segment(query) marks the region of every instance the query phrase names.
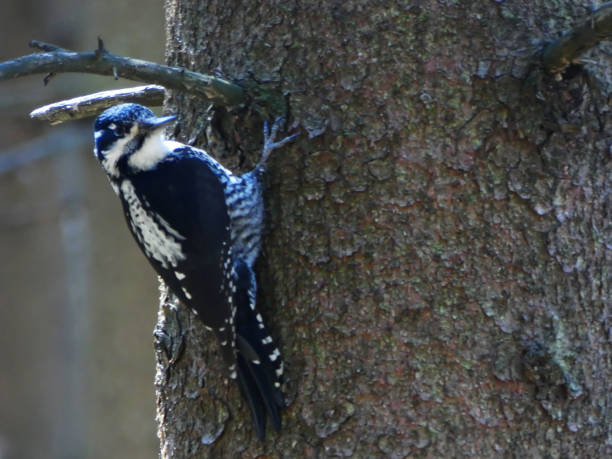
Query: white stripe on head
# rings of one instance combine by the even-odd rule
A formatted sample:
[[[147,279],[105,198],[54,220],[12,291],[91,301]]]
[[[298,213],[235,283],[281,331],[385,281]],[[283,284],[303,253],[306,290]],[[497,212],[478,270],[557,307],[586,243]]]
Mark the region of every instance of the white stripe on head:
[[[99,152],[96,152],[102,154],[101,162],[106,172],[110,175],[115,177],[119,177],[118,165],[117,167],[118,162],[123,155],[127,153],[127,144],[134,138],[138,131],[137,125],[134,125],[124,137],[118,139],[112,144],[110,149]]]

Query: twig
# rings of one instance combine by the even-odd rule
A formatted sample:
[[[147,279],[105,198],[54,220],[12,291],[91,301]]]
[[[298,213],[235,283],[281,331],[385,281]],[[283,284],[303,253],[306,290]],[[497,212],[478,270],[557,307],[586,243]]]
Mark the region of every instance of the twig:
[[[38,108],[30,113],[30,117],[36,119],[49,121],[52,125],[61,123],[67,121],[96,115],[105,109],[116,104],[130,102],[153,106],[157,106],[162,104],[164,99],[165,91],[164,87],[156,85],[142,86],[105,91],[58,102]]]
[[[542,59],[543,66],[548,72],[556,74],[564,71],[567,66],[574,62],[583,54],[602,41],[612,36],[612,1],[604,4],[578,26],[567,32],[557,40],[546,47],[543,52]]]
[[[89,73],[121,77],[150,84],[158,84],[170,89],[178,90],[197,95],[217,104],[228,106],[235,105],[244,101],[246,97],[245,91],[240,87],[220,78],[193,72],[183,68],[166,66],[146,61],[118,56],[108,53],[100,39],[98,49],[93,52],[78,53],[63,49],[53,45],[36,41],[31,42],[31,46],[45,51],[0,63],[0,80],[15,78],[33,74],[51,74],[71,72]]]

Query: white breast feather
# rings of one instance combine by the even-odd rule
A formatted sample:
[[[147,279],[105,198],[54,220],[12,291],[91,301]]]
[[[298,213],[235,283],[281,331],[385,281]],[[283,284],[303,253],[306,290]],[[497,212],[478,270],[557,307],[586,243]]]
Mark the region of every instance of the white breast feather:
[[[147,256],[158,261],[165,269],[174,268],[178,265],[178,262],[185,259],[181,243],[185,238],[175,230],[171,228],[165,220],[161,219],[162,225],[159,224],[143,207],[135,192],[133,185],[128,180],[124,180],[120,185],[121,194],[128,204],[129,217],[133,231],[139,241],[143,246]]]
[[[131,155],[128,162],[131,167],[137,170],[150,170],[166,157],[171,151],[166,144],[161,133],[154,133],[147,137],[140,148]]]

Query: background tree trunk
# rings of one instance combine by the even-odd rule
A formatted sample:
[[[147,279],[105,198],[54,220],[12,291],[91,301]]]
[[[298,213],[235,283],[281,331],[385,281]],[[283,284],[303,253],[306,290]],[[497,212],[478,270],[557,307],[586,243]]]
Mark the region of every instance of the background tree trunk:
[[[597,50],[588,69],[574,68],[559,82],[529,70],[530,56],[544,43],[585,15],[591,2],[484,1],[480,2],[285,2],[277,5],[228,1],[167,0],[168,62],[206,73],[217,71],[244,84],[263,83],[286,93],[287,113],[304,131],[297,143],[273,154],[267,186],[268,233],[259,266],[260,293],[267,319],[288,364],[287,408],[281,436],[271,431],[265,444],[258,442],[237,387],[227,381],[215,340],[185,308],[162,307],[158,332],[158,407],[162,453],[166,456],[238,457],[266,453],[272,456],[435,456],[602,457],[611,453],[612,398],[611,381],[610,249],[612,242],[610,191],[610,119],[607,105],[611,81],[609,55]],[[261,148],[260,125],[253,113],[264,104],[256,100],[242,111],[211,110],[189,97],[174,94],[168,104],[182,115],[175,136],[209,149],[228,167],[244,171],[253,166]]]

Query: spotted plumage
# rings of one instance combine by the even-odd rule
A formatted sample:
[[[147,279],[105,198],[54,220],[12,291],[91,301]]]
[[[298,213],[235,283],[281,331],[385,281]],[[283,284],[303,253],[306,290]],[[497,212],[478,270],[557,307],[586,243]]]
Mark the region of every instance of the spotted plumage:
[[[260,250],[264,215],[261,180],[270,151],[285,144],[294,137],[273,142],[279,125],[265,131],[264,151],[260,162],[254,170],[242,176],[236,176],[200,149],[164,139],[161,129],[176,117],[157,117],[147,108],[134,104],[124,104],[110,108],[98,117],[95,124],[95,154],[105,170],[113,188],[120,198],[130,231],[150,263],[177,297],[201,319],[217,336],[222,355],[227,364],[230,377],[237,379],[241,392],[248,404],[259,436],[264,439],[267,412],[276,430],[280,429],[280,408],[284,406],[281,390],[283,365],[280,353],[268,331],[257,308],[257,286],[253,268]]]

